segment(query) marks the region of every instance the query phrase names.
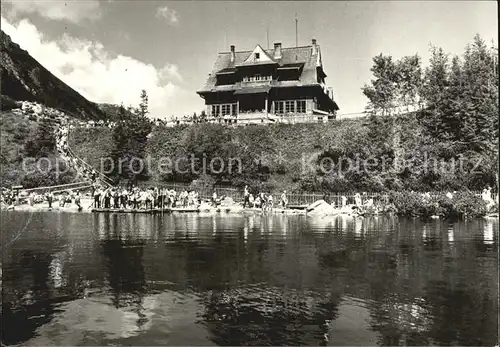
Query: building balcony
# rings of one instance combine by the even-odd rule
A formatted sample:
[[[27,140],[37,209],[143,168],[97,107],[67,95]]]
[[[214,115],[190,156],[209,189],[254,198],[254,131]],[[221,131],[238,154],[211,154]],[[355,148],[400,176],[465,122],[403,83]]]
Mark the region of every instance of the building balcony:
[[[262,80],[258,81],[244,81],[238,82],[234,85],[238,85],[238,84],[243,87],[254,87],[267,86],[271,86],[273,81],[274,80]]]
[[[241,112],[237,115],[228,115],[221,117],[211,117],[207,118],[207,122],[211,123],[230,124],[264,124],[283,123],[287,124],[308,123],[325,123],[329,121],[331,117],[331,114],[313,112],[313,114],[303,113],[283,114],[267,113],[263,110],[261,111],[245,112]]]
[[[311,123],[325,123],[332,120],[332,115],[325,112],[314,110],[312,114],[304,113],[282,114],[266,113],[263,109],[262,111],[242,112],[237,115],[228,115],[216,117],[209,116],[203,119],[197,119],[196,121],[192,119],[186,118],[182,120],[163,122],[162,124],[168,127],[172,127],[178,125],[185,125],[205,123],[235,125],[262,124],[274,124],[281,123],[288,124]]]

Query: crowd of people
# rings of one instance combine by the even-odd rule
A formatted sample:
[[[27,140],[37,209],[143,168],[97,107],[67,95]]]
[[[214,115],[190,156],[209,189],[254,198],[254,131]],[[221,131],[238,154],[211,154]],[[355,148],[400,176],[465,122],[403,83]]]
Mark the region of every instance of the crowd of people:
[[[89,189],[69,189],[64,191],[40,193],[33,191],[28,193],[14,189],[2,188],[0,198],[3,208],[26,204],[33,206],[42,203],[46,202],[49,209],[53,208],[55,203],[58,203],[58,207],[71,207],[73,203],[80,212],[83,208],[81,201],[85,195],[90,201],[86,207],[100,209],[129,209],[140,210],[177,208],[198,209],[203,202],[199,193],[193,190],[189,191],[185,189],[181,191],[158,187],[149,188],[129,187],[107,187],[96,183]],[[219,197],[215,189],[210,199],[206,198],[206,204],[212,207],[239,205],[245,208],[261,209],[262,213],[272,210],[277,207],[285,210],[289,203],[286,190],[282,192],[276,205],[272,192],[251,193],[249,187],[245,186],[241,204],[224,195]],[[387,195],[383,195],[376,201],[365,193],[356,193],[350,200],[345,196],[338,197],[337,204],[326,202],[333,208],[353,208],[359,211],[386,211],[391,204]],[[493,195],[490,187],[483,189],[482,198],[487,205],[487,211],[498,203],[498,197]],[[432,197],[431,192],[420,193],[423,202],[430,201]],[[449,192],[444,195],[451,200],[458,192]]]
[[[70,128],[67,122],[63,121],[60,126],[57,127],[55,131],[56,143],[56,148],[61,158],[67,162],[77,173],[80,179],[95,182],[100,177],[97,171],[74,156],[71,152],[68,145],[68,140],[69,132]]]
[[[160,188],[156,187],[152,188],[127,187],[109,187],[97,186],[92,191],[92,207],[99,209],[126,209],[130,208],[135,209],[170,208],[196,208],[200,206],[202,200],[198,192],[185,190],[178,192],[173,189]],[[272,210],[274,206],[273,195],[270,193],[259,193],[255,198],[249,191],[248,186],[245,186],[244,195],[243,208],[251,207],[255,208],[259,208],[265,211]],[[232,199],[225,196],[218,196],[214,189],[210,202],[213,208],[225,203],[233,203]],[[286,209],[288,202],[285,190],[280,197],[279,206]]]
[[[244,188],[244,195],[243,208],[247,207],[247,206],[255,208],[261,208],[263,211],[272,210],[274,206],[274,201],[273,196],[270,192],[264,193],[266,192],[261,192],[255,195],[251,194],[247,185]],[[283,191],[281,195],[280,194],[279,206],[284,209],[288,207],[288,201],[286,191]]]
[[[72,190],[60,191],[55,193],[50,191],[45,193],[37,193],[33,191],[27,194],[23,192],[19,193],[14,190],[4,188],[0,197],[1,203],[7,206],[14,206],[24,204],[26,203],[31,206],[47,202],[49,210],[53,208],[55,202],[58,202],[59,207],[66,207],[74,203],[80,212],[83,208],[81,203],[82,193],[78,190]]]
[[[170,208],[177,207],[181,207],[185,208],[198,206],[201,202],[198,192],[193,191],[189,191],[185,190],[178,194],[175,190],[171,190],[157,187],[142,189],[138,187],[108,187],[98,186],[92,189],[92,207],[99,209],[126,209],[130,208],[135,209]]]

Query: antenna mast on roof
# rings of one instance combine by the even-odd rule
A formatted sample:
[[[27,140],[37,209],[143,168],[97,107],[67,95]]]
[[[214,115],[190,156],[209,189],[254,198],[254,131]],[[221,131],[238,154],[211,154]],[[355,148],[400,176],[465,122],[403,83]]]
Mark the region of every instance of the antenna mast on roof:
[[[224,22],[224,49],[221,51],[225,51],[226,48],[227,50],[227,22]],[[227,7],[224,7],[225,17],[226,19],[227,17]]]
[[[296,49],[298,46],[298,22],[297,13],[295,13],[295,27],[296,31],[295,29],[296,35]],[[298,57],[296,53],[296,62],[298,59]]]
[[[267,49],[269,49],[269,26],[268,24],[266,33],[267,37]]]
[[[298,47],[298,22],[297,13],[295,13],[295,27],[296,31],[295,29],[296,33],[296,47]]]

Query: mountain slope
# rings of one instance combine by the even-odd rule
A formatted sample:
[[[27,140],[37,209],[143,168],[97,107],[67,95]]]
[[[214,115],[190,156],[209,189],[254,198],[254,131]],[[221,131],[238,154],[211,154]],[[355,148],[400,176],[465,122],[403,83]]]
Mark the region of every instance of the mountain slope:
[[[1,88],[1,94],[18,101],[25,100],[38,102],[50,107],[56,108],[72,116],[83,119],[92,119],[96,120],[108,118],[105,112],[99,108],[97,104],[88,100],[54,75],[45,68],[26,51],[22,49],[15,43],[11,39],[7,34],[1,31],[0,44],[0,48],[1,60],[0,64]]]

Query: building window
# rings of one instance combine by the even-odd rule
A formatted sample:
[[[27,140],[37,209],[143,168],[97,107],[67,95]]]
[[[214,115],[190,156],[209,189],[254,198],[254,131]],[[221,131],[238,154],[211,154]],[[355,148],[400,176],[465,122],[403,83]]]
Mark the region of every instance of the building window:
[[[216,117],[217,116],[219,115],[220,111],[220,105],[212,105],[212,116]]]
[[[255,60],[259,60],[260,58],[260,53],[255,53]]]
[[[247,82],[264,81],[268,81],[272,80],[272,76],[270,75],[263,75],[257,74],[253,76],[244,76],[242,79],[243,82]]]
[[[228,115],[236,115],[237,113],[237,104],[235,103],[230,103],[228,104],[224,104],[212,105],[212,116],[214,117],[218,117]]]
[[[285,101],[275,101],[275,113],[277,114],[294,113],[306,113],[306,100],[287,100]]]
[[[278,114],[283,114],[284,112],[284,102],[282,101],[275,101],[275,113]]]
[[[299,113],[306,113],[306,101],[304,100],[298,100],[297,103],[297,107],[296,112]]]

